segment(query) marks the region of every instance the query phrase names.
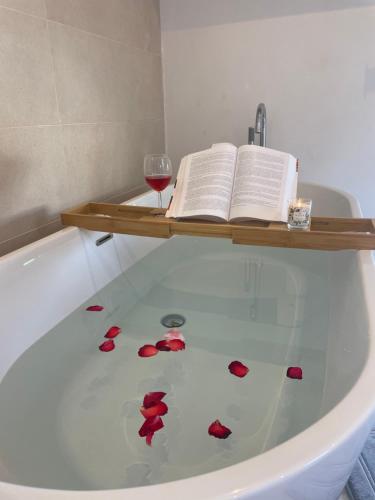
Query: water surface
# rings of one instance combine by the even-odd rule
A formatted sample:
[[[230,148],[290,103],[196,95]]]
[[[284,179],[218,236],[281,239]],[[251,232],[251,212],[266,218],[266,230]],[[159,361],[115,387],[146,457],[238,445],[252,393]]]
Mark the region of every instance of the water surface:
[[[328,253],[236,246],[225,240],[178,237],[167,242],[140,261],[84,304],[26,351],[11,368],[0,385],[0,424],[1,462],[12,482],[33,486],[66,489],[110,489],[152,484],[188,477],[231,465],[254,456],[288,439],[307,427],[319,417],[324,383],[329,303]],[[186,339],[186,351],[174,353],[162,352],[152,358],[139,358],[136,353],[141,345],[161,339],[166,330],[159,322],[163,315],[176,312],[185,315],[187,322],[181,329]],[[143,419],[138,410],[145,393],[154,390],[165,391],[169,412],[163,419],[166,427],[155,434],[152,449],[137,435]],[[124,330],[116,340],[116,349],[108,354],[97,350],[107,328],[117,324]],[[227,440],[218,440],[208,435],[207,427],[216,418],[233,431]],[[248,376],[242,379],[230,375],[227,366],[232,360],[240,360],[250,368]],[[304,371],[304,380],[296,381],[285,378],[288,365],[301,365]],[[85,307],[101,303],[106,309],[100,313],[86,312]]]

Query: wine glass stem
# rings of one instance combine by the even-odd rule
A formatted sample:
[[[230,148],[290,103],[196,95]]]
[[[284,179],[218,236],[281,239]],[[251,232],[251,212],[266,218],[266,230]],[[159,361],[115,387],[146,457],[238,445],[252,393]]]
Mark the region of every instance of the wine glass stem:
[[[158,208],[161,209],[162,207],[162,196],[161,192],[158,192]]]

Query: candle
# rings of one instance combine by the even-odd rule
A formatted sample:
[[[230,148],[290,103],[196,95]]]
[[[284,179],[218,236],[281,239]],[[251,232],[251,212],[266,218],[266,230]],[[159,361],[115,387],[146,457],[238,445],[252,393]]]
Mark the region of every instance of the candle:
[[[289,204],[288,215],[288,230],[309,230],[311,221],[311,215],[312,199],[298,198],[296,199],[290,200]]]

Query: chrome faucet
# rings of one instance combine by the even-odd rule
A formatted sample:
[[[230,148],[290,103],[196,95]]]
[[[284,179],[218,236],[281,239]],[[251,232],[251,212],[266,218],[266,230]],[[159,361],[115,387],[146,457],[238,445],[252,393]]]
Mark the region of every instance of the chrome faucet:
[[[266,112],[266,107],[264,103],[260,103],[257,108],[255,124],[255,128],[250,127],[249,129],[248,144],[255,144],[255,134],[259,134],[259,145],[265,148],[266,144],[266,127],[267,123]]]
[[[266,115],[266,107],[264,103],[260,103],[257,108],[255,126],[255,133],[259,134],[260,138],[259,145],[265,147],[266,145],[266,126],[267,122]]]

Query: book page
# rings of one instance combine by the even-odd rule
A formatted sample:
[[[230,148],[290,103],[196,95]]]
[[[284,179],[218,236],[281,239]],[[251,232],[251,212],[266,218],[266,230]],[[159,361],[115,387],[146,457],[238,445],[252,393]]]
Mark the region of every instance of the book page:
[[[212,148],[187,156],[183,158],[177,180],[177,184],[173,194],[172,204],[166,214],[167,217],[193,217],[216,218],[228,220],[229,214],[237,152],[237,148],[230,144],[215,144]]]
[[[267,148],[252,145],[239,147],[237,161],[230,214],[230,220],[252,218],[287,222],[287,208],[288,198],[295,197],[296,175],[296,160],[293,156]]]

